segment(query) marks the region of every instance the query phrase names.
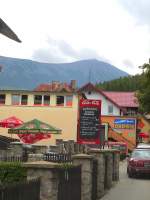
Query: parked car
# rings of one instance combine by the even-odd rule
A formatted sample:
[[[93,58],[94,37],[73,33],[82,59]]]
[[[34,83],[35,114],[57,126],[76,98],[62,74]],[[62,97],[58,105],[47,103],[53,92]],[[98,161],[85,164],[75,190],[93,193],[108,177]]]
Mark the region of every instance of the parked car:
[[[146,143],[139,143],[136,148],[137,149],[144,149],[147,148],[145,149],[150,148],[150,144]]]
[[[134,149],[130,156],[127,160],[127,172],[129,177],[131,177],[141,174],[149,174],[150,176],[150,148],[143,148],[139,149],[137,148],[135,149]]]

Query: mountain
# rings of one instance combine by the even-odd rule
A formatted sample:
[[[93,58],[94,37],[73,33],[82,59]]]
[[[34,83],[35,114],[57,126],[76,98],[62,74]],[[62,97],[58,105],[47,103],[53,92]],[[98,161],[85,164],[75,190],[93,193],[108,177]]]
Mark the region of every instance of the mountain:
[[[25,59],[20,59],[0,56],[0,88],[5,88],[28,89],[33,89],[38,85],[42,83],[46,83],[50,82],[54,80],[64,82],[70,82],[70,80],[77,80],[78,87],[90,81],[94,83],[112,80],[121,77],[128,76],[128,74],[112,65],[95,59],[85,60],[69,63],[62,63],[58,64],[50,63],[43,63]]]

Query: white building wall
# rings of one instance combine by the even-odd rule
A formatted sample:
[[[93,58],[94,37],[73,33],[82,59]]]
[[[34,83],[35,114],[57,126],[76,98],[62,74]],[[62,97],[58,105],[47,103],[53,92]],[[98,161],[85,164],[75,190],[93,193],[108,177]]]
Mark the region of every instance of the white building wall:
[[[120,109],[110,101],[107,99],[106,98],[106,97],[97,92],[93,92],[91,90],[89,94],[89,92],[84,92],[85,96],[89,99],[94,99],[101,100],[102,103],[101,108],[101,115],[109,115],[116,116],[120,116]],[[113,106],[113,113],[108,113],[108,106],[111,105]]]

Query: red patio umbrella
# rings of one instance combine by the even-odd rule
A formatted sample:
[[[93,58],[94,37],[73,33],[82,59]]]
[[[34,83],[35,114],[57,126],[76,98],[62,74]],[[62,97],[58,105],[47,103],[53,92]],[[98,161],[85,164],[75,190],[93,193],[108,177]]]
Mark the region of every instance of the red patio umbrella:
[[[23,121],[19,119],[14,116],[11,116],[11,117],[1,120],[0,121],[0,127],[9,128],[13,128],[18,126],[24,123],[23,122]]]
[[[18,134],[18,136],[23,143],[28,144],[33,144],[43,139],[47,139],[51,138],[51,134],[48,134],[38,133],[36,134]]]
[[[142,132],[138,134],[139,137],[144,138],[149,138],[149,134],[147,133]]]

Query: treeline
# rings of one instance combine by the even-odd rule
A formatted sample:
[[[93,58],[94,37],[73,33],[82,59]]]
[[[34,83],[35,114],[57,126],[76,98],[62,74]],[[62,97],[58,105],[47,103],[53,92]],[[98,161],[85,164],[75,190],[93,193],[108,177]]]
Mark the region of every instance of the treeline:
[[[101,89],[103,90],[110,91],[134,91],[141,90],[143,86],[144,74],[138,75],[140,74],[133,76],[121,77],[118,79],[116,79],[114,80],[101,83],[97,83],[96,86]]]

